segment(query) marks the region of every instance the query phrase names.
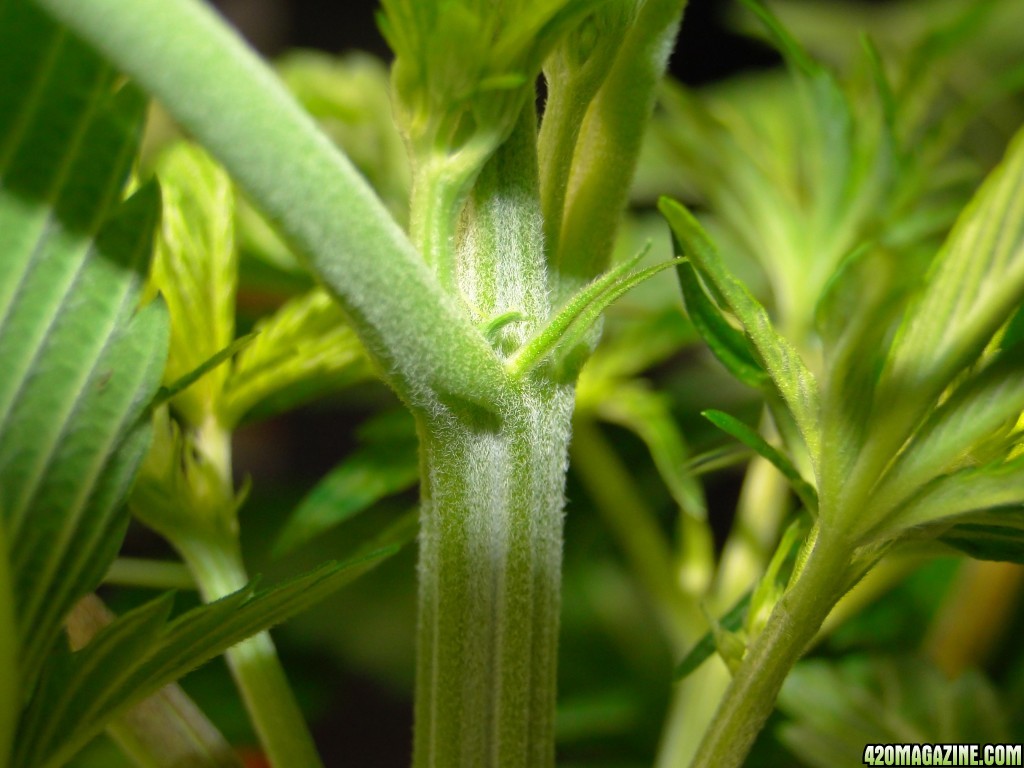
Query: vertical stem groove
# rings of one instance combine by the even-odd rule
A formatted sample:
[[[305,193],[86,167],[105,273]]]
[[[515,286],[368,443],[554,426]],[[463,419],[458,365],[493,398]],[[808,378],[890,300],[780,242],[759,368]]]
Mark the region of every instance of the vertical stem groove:
[[[543,384],[524,387],[498,423],[448,415],[419,421],[424,472],[420,551],[420,610],[414,763],[417,768],[483,767],[540,768],[554,764],[554,716],[562,534],[563,486],[572,402],[571,389]]]

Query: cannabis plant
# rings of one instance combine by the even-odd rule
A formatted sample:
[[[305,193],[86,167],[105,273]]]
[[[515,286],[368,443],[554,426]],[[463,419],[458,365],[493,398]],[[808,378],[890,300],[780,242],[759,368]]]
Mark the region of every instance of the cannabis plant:
[[[835,70],[820,62],[760,3],[745,5],[786,61],[790,73],[707,94],[661,83],[685,0],[383,0],[379,20],[394,63],[295,54],[272,70],[200,0],[0,0],[0,544],[0,765],[63,766],[103,730],[139,765],[237,765],[238,757],[173,681],[223,651],[266,758],[277,768],[322,764],[267,630],[367,572],[416,538],[418,546],[414,766],[554,765],[558,642],[562,600],[566,470],[570,459],[651,607],[678,667],[658,765],[739,766],[774,707],[805,713],[799,689],[824,690],[840,673],[803,666],[784,691],[786,676],[819,634],[902,552],[954,547],[978,559],[1024,561],[1024,310],[1024,137],[1016,136],[995,168],[967,160],[966,128],[1022,80],[1013,68],[966,107],[948,105],[959,52],[976,44],[999,2],[916,23],[921,39],[907,51],[881,36]],[[319,396],[380,380],[398,399],[359,428],[359,446],[308,495],[282,526],[274,550],[289,552],[416,483],[419,505],[351,542],[346,557],[265,589],[247,573],[240,536],[252,485],[238,481],[231,450],[236,429]],[[742,386],[759,422],[755,428],[698,397],[691,404],[741,446],[694,456],[671,397],[644,377],[700,342]],[[700,474],[754,456],[725,547],[717,547]],[[92,593],[104,579],[197,589],[204,604],[175,614],[169,592],[115,617]],[[628,472],[602,421],[635,434],[678,517],[668,538],[654,500]],[[165,539],[182,559],[178,567],[117,558],[130,516]],[[285,299],[250,323],[244,316],[244,262],[252,257]],[[623,217],[653,114],[639,190],[680,193],[657,203],[664,223]]]

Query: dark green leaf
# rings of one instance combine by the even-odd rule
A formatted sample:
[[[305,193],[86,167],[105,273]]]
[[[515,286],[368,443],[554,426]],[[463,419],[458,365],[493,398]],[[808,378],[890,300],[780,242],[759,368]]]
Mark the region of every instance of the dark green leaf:
[[[673,680],[679,681],[691,674],[716,652],[717,647],[713,631],[709,630],[691,649],[677,666],[673,674]],[[743,626],[752,596],[752,592],[748,592],[726,613],[722,616],[718,623],[721,628],[727,631],[737,631]]]
[[[790,459],[768,443],[754,430],[728,414],[715,410],[702,411],[702,415],[718,427],[752,449],[775,466],[790,483],[797,496],[806,509],[813,515],[817,515],[817,493],[813,485],[803,478]]]
[[[1022,306],[1014,315],[1008,325],[1001,341],[1001,345],[1003,349],[1008,349],[1017,344],[1024,343],[1024,306]]]
[[[274,548],[275,554],[282,555],[314,537],[364,511],[383,498],[407,489],[415,484],[419,476],[419,462],[411,420],[403,411],[379,417],[362,429],[362,436],[369,442],[351,454],[334,469],[311,491],[290,516],[279,536]]]
[[[759,388],[766,385],[769,380],[768,375],[755,358],[747,338],[732,326],[706,294],[690,261],[684,261],[676,267],[687,313],[695,328],[718,360],[738,379],[748,385]],[[682,246],[677,246],[681,253]]]
[[[167,385],[159,388],[150,407],[156,408],[170,400],[193,384],[209,372],[232,359],[236,354],[247,347],[256,337],[259,333],[252,333],[239,338],[213,355],[193,370]]]
[[[148,428],[138,420],[159,384],[167,348],[166,312],[159,302],[138,310],[141,285],[148,264],[159,207],[158,189],[150,184],[120,203],[136,149],[145,102],[141,94],[123,82],[88,48],[54,25],[31,5],[20,1],[0,4],[0,250],[0,468],[0,504],[7,528],[21,642],[21,685],[30,687],[44,658],[57,639],[64,616],[79,597],[97,585],[117,552],[127,519],[121,503],[148,442]]]
[[[659,202],[659,209],[666,218],[684,252],[706,281],[723,298],[728,308],[740,322],[791,413],[807,446],[812,463],[817,466],[820,442],[819,425],[819,398],[817,382],[794,347],[777,332],[763,307],[737,279],[726,268],[709,237],[693,216],[681,204],[663,197]]]
[[[954,526],[946,533],[940,537],[941,541],[965,553],[974,559],[1024,564],[1024,525],[1020,527],[963,523]],[[1018,515],[1024,519],[1024,508]]]
[[[117,715],[136,702],[242,640],[303,611],[374,566],[398,549],[393,547],[339,564],[330,564],[271,589],[257,592],[251,585],[216,602],[193,609],[168,622],[171,593],[118,618],[79,652],[58,654],[44,672],[23,720],[12,768],[58,768]]]

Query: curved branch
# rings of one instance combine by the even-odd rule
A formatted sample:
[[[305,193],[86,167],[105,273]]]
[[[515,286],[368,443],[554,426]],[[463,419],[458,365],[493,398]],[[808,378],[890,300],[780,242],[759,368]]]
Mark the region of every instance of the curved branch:
[[[506,377],[498,359],[454,299],[444,293],[398,225],[351,163],[332,145],[259,57],[205,4],[192,0],[35,0],[38,4],[77,32],[163,103],[177,121],[215,155],[337,298],[383,376],[413,408],[432,410],[445,400],[463,400],[489,407],[501,397]]]

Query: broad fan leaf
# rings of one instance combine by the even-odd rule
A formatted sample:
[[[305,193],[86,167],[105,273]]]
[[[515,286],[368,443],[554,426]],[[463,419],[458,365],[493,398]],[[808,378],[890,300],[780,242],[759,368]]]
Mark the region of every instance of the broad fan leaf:
[[[135,153],[145,102],[141,94],[118,78],[93,53],[22,0],[0,2],[0,177],[0,371],[0,504],[7,532],[19,630],[21,687],[28,690],[59,633],[63,618],[77,599],[97,585],[117,552],[127,520],[121,503],[148,442],[148,427],[139,419],[159,384],[167,349],[167,320],[162,304],[155,302],[140,311],[139,298],[159,211],[157,187],[145,186],[122,205],[125,185]]]
[[[173,594],[168,594],[127,613],[103,630],[82,651],[57,654],[45,671],[26,711],[12,768],[58,768],[112,719],[138,701],[235,644],[306,609],[371,568],[398,549],[392,546],[340,564],[329,564],[270,590],[257,592],[252,585],[215,602],[191,610],[176,619],[169,620]]]

